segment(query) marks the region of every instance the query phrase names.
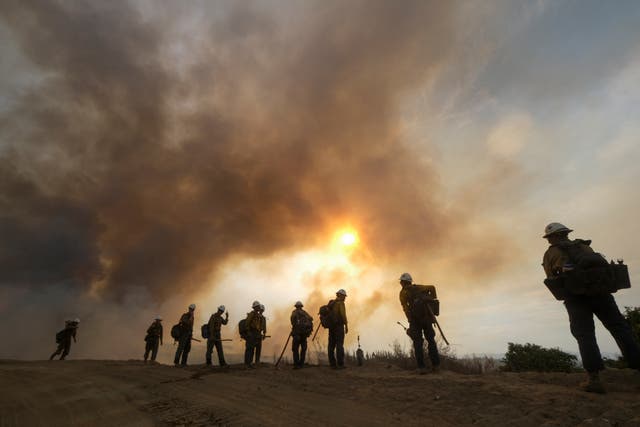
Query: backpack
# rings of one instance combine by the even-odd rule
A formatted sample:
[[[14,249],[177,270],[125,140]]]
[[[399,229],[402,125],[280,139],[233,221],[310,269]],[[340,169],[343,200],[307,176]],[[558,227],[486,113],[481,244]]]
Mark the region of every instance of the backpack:
[[[573,270],[562,273],[562,284],[564,288],[569,294],[595,296],[616,292],[618,289],[615,268],[611,266],[601,254],[585,250],[583,245],[590,246],[591,240],[586,240],[577,239],[569,244],[557,245],[557,247],[563,251],[574,266]]]
[[[300,336],[308,337],[312,334],[313,330],[313,320],[308,317],[301,312],[297,314],[295,321],[292,332],[293,335]]]
[[[208,323],[206,323],[202,325],[201,330],[201,334],[203,339],[207,339],[210,338],[210,332]]]
[[[330,328],[334,326],[336,322],[335,316],[333,312],[333,307],[336,300],[330,300],[327,305],[320,306],[319,313],[321,325],[325,328]]]
[[[239,333],[241,337],[241,338],[246,340],[248,333],[248,327],[247,320],[246,318],[239,321],[238,326]]]
[[[181,324],[175,324],[171,329],[170,334],[173,339],[174,337],[174,340],[179,340],[182,334],[182,327],[179,325]]]
[[[56,333],[55,340],[56,338],[56,343],[58,343],[62,342],[65,337],[65,333],[66,329],[64,329]]]
[[[434,321],[433,316],[439,316],[439,301],[431,296],[430,292],[416,289],[411,298],[410,314],[413,320],[420,323],[430,323]]]

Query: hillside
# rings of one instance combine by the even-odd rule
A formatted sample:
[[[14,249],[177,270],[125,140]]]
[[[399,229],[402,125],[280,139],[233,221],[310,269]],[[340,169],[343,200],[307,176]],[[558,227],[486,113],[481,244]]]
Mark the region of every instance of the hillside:
[[[110,426],[303,425],[359,426],[420,425],[455,426],[466,425],[563,426],[574,425],[607,426],[640,426],[640,376],[637,372],[609,370],[602,375],[609,388],[608,395],[594,395],[577,391],[576,386],[584,377],[580,374],[495,373],[480,375],[465,375],[449,372],[420,376],[393,366],[375,365],[336,371],[323,367],[311,367],[297,371],[285,366],[277,370],[269,364],[254,371],[235,366],[226,371],[199,366],[180,368],[162,365],[145,365],[137,361],[76,361],[32,362],[4,361],[0,364],[0,426]]]

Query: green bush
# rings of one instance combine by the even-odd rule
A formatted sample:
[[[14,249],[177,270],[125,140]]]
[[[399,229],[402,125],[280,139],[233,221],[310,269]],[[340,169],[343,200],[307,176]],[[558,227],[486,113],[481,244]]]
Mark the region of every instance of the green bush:
[[[625,311],[624,316],[630,324],[634,334],[634,336],[637,342],[640,343],[640,307],[625,307]]]
[[[523,345],[522,344],[508,343],[508,350],[505,356],[502,360],[504,364],[504,370],[517,372],[528,371],[555,372],[570,372],[577,367],[577,356],[562,351],[556,348],[547,349],[537,345],[528,343]]]

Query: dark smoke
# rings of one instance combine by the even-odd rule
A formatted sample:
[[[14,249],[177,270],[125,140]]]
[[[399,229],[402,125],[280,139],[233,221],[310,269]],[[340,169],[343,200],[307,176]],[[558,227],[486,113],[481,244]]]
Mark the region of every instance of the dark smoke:
[[[378,256],[393,257],[424,251],[445,238],[449,220],[432,195],[437,192],[436,173],[401,141],[399,104],[403,96],[429,82],[438,64],[446,59],[452,36],[452,7],[447,2],[325,1],[292,8],[290,3],[274,3],[273,10],[246,3],[211,12],[166,5],[165,16],[127,3],[3,1],[0,13],[23,53],[40,75],[1,116],[0,221],[0,284],[40,287],[60,283],[99,288],[103,294],[122,298],[128,288],[143,287],[160,301],[179,287],[183,292],[195,288],[231,255],[265,256],[281,250],[310,246],[345,219],[358,224],[362,238]]]

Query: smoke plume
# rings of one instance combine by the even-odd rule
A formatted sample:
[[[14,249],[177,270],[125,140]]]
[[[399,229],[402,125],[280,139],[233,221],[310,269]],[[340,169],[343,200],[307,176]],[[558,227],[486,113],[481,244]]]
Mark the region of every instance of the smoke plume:
[[[196,13],[173,6],[165,15],[144,10],[144,5],[11,1],[2,3],[1,16],[38,76],[2,114],[0,189],[2,244],[0,251],[0,284],[41,287],[63,282],[121,298],[131,287],[142,287],[160,301],[178,287],[183,291],[193,289],[231,255],[265,256],[281,250],[310,246],[343,219],[359,223],[360,233],[378,256],[394,256],[425,250],[445,237],[450,220],[434,196],[438,185],[434,171],[401,140],[399,104],[403,96],[427,83],[446,55],[452,38],[451,6],[440,2],[318,2],[300,8],[276,2],[278,8],[288,7],[286,18],[251,3],[200,11],[212,19],[197,19]]]

